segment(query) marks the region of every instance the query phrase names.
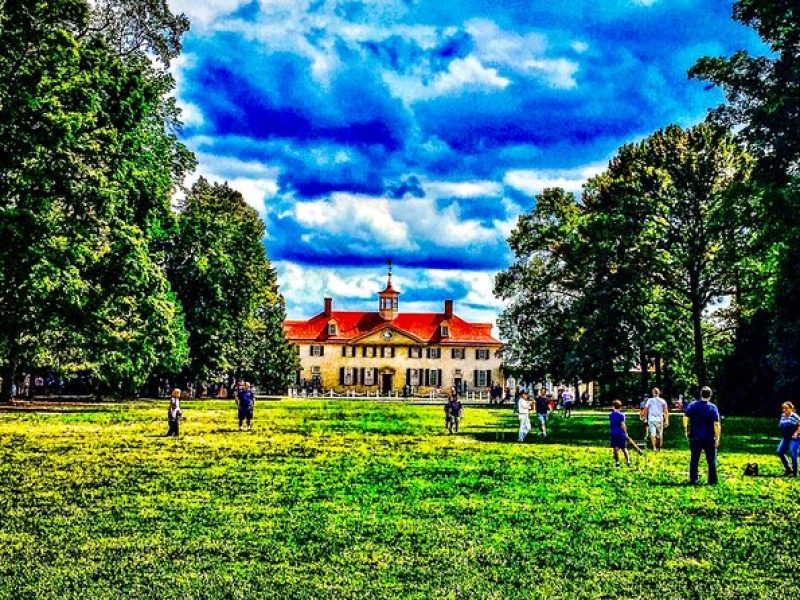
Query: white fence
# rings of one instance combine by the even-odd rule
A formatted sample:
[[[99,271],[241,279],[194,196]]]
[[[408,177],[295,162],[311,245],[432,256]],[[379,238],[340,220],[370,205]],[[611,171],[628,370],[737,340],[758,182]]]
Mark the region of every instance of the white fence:
[[[296,388],[288,388],[287,395],[291,398],[346,398],[377,399],[416,400],[445,401],[447,396],[439,392],[433,390],[424,395],[418,394],[403,396],[402,392],[394,390],[384,394],[379,391],[371,392],[365,392],[347,391],[343,393],[337,393],[332,390],[321,392],[314,390],[310,391]],[[489,402],[489,393],[484,391],[469,391],[460,395],[460,399],[468,401],[481,402]]]

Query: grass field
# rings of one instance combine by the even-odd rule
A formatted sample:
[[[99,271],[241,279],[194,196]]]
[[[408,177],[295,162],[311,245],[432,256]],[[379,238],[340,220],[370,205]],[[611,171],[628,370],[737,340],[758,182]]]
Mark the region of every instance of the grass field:
[[[607,418],[600,413],[553,419],[549,440],[515,444],[517,421],[510,409],[466,408],[463,430],[457,437],[443,434],[442,407],[342,401],[259,402],[253,432],[237,431],[233,406],[226,402],[186,402],[180,439],[164,438],[166,402],[141,402],[114,406],[42,408],[34,411],[0,413],[0,598],[595,598],[787,598],[800,596],[797,561],[800,482],[774,477],[782,471],[774,451],[777,420],[725,419],[719,487],[687,487],[688,453],[678,418],[667,431],[667,451],[634,458],[634,468],[613,469],[607,442]],[[762,477],[742,478],[745,462],[760,462]],[[641,425],[629,415],[632,431],[641,440]]]

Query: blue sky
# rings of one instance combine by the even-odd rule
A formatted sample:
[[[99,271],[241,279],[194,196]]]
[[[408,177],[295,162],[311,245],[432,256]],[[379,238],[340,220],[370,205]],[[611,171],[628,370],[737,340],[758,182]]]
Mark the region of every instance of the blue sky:
[[[183,110],[185,143],[199,156],[197,175],[231,183],[259,211],[267,225],[266,249],[277,270],[290,318],[308,317],[322,309],[322,296],[333,296],[336,308],[376,309],[376,293],[385,282],[385,260],[392,258],[402,311],[440,310],[443,298],[455,299],[457,315],[491,323],[503,307],[491,294],[494,275],[511,261],[506,240],[519,214],[528,211],[543,187],[558,186],[577,192],[585,179],[602,170],[617,148],[672,123],[688,126],[701,120],[722,94],[686,77],[686,71],[700,55],[727,55],[740,48],[761,51],[755,34],[730,20],[730,2],[723,0],[569,0],[488,2],[472,0],[303,1],[169,0],[173,10],[187,13],[193,23],[175,67],[178,101]]]

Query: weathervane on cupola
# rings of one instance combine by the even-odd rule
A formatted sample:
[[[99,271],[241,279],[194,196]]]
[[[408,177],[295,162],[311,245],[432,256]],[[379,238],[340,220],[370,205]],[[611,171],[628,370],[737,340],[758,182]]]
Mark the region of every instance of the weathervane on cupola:
[[[379,313],[382,318],[389,321],[393,320],[397,317],[399,303],[398,300],[400,293],[394,290],[392,286],[392,270],[393,264],[390,258],[386,262],[388,268],[387,273],[387,284],[385,289],[379,293]]]

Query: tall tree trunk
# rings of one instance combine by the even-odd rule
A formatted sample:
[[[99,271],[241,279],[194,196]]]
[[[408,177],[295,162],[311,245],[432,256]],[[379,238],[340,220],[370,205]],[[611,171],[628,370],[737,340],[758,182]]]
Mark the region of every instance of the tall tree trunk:
[[[11,398],[11,387],[14,380],[16,368],[9,362],[0,367],[0,377],[2,377],[2,389],[0,389],[0,402],[10,402]]]
[[[649,373],[647,355],[645,347],[642,345],[639,352],[640,372],[640,377],[641,393],[646,395],[649,391]]]
[[[690,270],[690,277],[691,312],[694,343],[694,369],[697,385],[702,387],[707,384],[704,357],[704,349],[702,333],[702,312],[704,307],[701,300],[699,273],[695,270]]]
[[[655,363],[655,383],[656,387],[663,388],[662,371],[661,353],[654,353]],[[662,392],[664,391],[662,388]]]

